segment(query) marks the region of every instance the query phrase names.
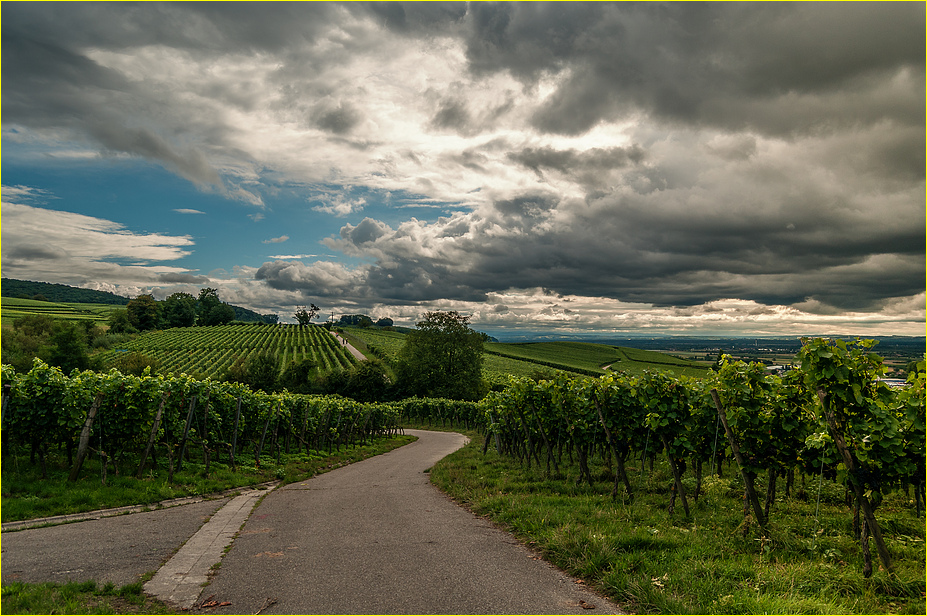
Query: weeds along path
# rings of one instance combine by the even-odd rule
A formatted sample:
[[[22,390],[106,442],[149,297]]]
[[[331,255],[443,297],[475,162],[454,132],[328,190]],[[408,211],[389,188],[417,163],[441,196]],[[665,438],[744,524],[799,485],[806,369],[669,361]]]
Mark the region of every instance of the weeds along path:
[[[196,604],[223,605],[207,609],[210,613],[363,614],[433,613],[484,614],[531,613],[618,613],[618,607],[597,596],[529,551],[511,536],[461,508],[430,484],[427,471],[434,463],[465,444],[466,438],[458,434],[410,430],[420,440],[393,451],[268,493],[249,518],[209,584],[203,590]]]

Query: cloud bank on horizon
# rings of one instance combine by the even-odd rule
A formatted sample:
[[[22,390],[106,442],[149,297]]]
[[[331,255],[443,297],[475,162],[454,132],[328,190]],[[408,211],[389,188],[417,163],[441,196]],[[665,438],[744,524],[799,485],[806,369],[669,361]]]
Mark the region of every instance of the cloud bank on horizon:
[[[924,4],[920,3],[265,3],[3,4],[3,276],[159,295],[212,285],[228,301],[285,317],[310,300],[335,314],[361,312],[410,324],[428,308],[470,312],[477,328],[656,333],[923,335],[925,318]],[[127,199],[119,184],[151,196]]]

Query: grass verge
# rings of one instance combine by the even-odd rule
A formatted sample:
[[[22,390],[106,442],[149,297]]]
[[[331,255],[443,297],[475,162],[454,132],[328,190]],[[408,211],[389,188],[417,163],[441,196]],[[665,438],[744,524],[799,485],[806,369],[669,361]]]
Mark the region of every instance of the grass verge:
[[[318,474],[395,449],[416,440],[414,436],[403,435],[375,441],[371,444],[347,448],[331,454],[293,454],[282,456],[280,463],[263,457],[256,467],[253,459],[245,459],[237,469],[219,468],[214,463],[209,477],[204,476],[204,469],[191,464],[184,473],[174,473],[175,484],[167,485],[166,478],[155,472],[140,480],[129,477],[110,477],[110,486],[100,486],[98,481],[67,483],[68,469],[59,464],[49,464],[49,479],[37,479],[38,470],[12,472],[3,474],[3,519],[27,519],[135,504],[144,504],[193,493],[199,494],[252,485],[274,479],[287,483],[303,480]],[[110,582],[100,587],[96,581],[36,584],[16,582],[2,585],[1,614],[173,614],[177,612],[169,605],[145,595],[142,589],[144,580],[118,588]],[[7,490],[21,492],[28,488],[30,497],[24,498],[8,494]]]
[[[657,465],[652,473],[633,468],[634,502],[613,501],[611,497],[611,475],[601,462],[593,472],[597,481],[593,486],[575,484],[578,468],[563,467],[559,478],[499,456],[492,448],[482,455],[483,438],[472,434],[470,444],[433,466],[430,477],[437,486],[476,513],[489,518],[544,554],[545,558],[635,613],[716,614],[745,613],[799,613],[826,614],[925,613],[924,519],[917,519],[901,494],[886,497],[877,513],[896,566],[895,576],[878,569],[869,580],[863,577],[859,543],[852,537],[852,511],[843,504],[843,487],[825,483],[819,516],[815,516],[817,482],[807,479],[808,490],[793,488],[794,498],[778,499],[771,513],[769,538],[762,537],[758,529],[744,524],[742,494],[736,469],[725,469],[725,478],[706,482],[705,493],[695,502],[690,497],[691,518],[684,517],[679,502],[676,515],[667,512],[670,471]]]
[[[24,520],[133,505],[144,505],[186,496],[203,496],[234,488],[251,486],[276,480],[286,483],[302,480],[322,472],[389,451],[413,441],[416,437],[396,436],[391,438],[377,439],[372,444],[346,447],[332,453],[313,451],[282,455],[278,457],[262,456],[256,462],[253,456],[241,456],[235,469],[226,464],[212,462],[208,474],[204,465],[190,462],[184,463],[182,470],[174,473],[173,482],[168,481],[168,471],[162,467],[148,471],[138,480],[132,475],[115,475],[110,468],[103,486],[100,462],[95,459],[87,459],[80,478],[73,483],[67,480],[70,469],[63,455],[50,454],[47,466],[47,478],[42,480],[38,466],[28,464],[28,459],[4,461],[2,476],[2,501],[0,507],[3,522]]]
[[[2,613],[7,614],[172,614],[177,612],[172,607],[165,603],[147,596],[142,590],[143,581],[117,588],[110,583],[100,587],[94,580],[86,582],[30,584],[15,582],[2,586]]]

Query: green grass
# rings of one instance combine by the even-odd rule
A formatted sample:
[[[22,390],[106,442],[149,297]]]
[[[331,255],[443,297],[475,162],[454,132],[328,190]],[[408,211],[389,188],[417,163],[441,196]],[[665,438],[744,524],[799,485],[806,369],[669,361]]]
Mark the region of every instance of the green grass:
[[[558,341],[554,342],[520,343],[486,343],[485,347],[490,357],[500,354],[507,358],[517,359],[551,369],[574,370],[581,373],[592,374],[605,374],[608,370],[625,372],[636,375],[646,370],[671,371],[678,375],[702,376],[706,374],[707,368],[692,361],[657,352],[592,343]]]
[[[2,589],[2,613],[7,614],[173,614],[177,611],[167,604],[147,596],[142,590],[143,581],[117,588],[111,582],[101,587],[94,581],[59,584],[54,583],[30,584],[15,582],[4,585]]]
[[[303,453],[282,455],[279,464],[274,456],[262,456],[257,466],[253,457],[241,456],[237,468],[233,469],[226,464],[212,462],[208,475],[203,464],[186,462],[170,483],[163,462],[160,469],[147,472],[138,480],[132,475],[115,475],[111,469],[107,476],[107,485],[102,485],[99,460],[91,458],[85,462],[81,476],[75,483],[67,480],[70,469],[60,452],[51,453],[47,464],[48,478],[43,480],[37,467],[29,464],[27,454],[4,461],[2,477],[2,521],[7,522],[83,512],[129,505],[144,505],[186,496],[207,495],[230,489],[279,480],[285,483],[302,480],[322,472],[394,449],[416,439],[409,436],[397,436],[386,439],[377,439],[370,445],[344,448],[329,455],[325,452]],[[138,464],[126,464],[122,470],[132,472]]]
[[[641,374],[645,370],[670,370],[678,375],[705,376],[707,368],[691,360],[674,357],[663,353],[593,343],[556,341],[552,342],[520,343],[503,343],[489,342],[484,344],[483,369],[484,377],[491,382],[503,380],[509,375],[527,377],[555,372],[559,370],[580,374],[585,373],[606,374],[606,367],[634,374]],[[365,354],[378,356],[387,361],[394,360],[404,343],[405,334],[376,328],[344,327],[346,337]]]
[[[370,356],[379,357],[385,361],[392,361],[398,354],[405,342],[405,333],[376,328],[344,327],[339,327],[343,332],[345,338],[366,355]]]
[[[692,360],[677,357],[663,353],[627,347],[615,347],[621,356],[621,360],[617,363],[612,365],[612,369],[627,372],[634,375],[641,374],[645,370],[664,370],[673,372],[678,376],[702,377],[708,373],[709,368]]]
[[[690,498],[691,518],[686,518],[678,501],[675,515],[667,512],[670,472],[658,463],[653,474],[633,467],[630,472],[636,495],[633,502],[611,500],[611,475],[600,462],[593,470],[595,486],[576,485],[577,468],[566,467],[562,477],[549,477],[543,469],[528,469],[511,460],[502,458],[492,449],[482,456],[483,437],[477,437],[467,446],[436,464],[430,476],[437,486],[476,513],[492,519],[541,552],[551,562],[580,578],[634,613],[924,613],[925,572],[923,519],[917,519],[901,493],[888,496],[877,513],[896,568],[895,577],[877,570],[869,580],[863,578],[859,543],[852,538],[852,513],[843,503],[843,488],[826,483],[820,517],[815,518],[816,491],[812,495],[812,478],[803,491],[798,480],[791,499],[779,499],[771,514],[769,539],[763,539],[756,527],[744,526],[741,486],[735,469],[725,469],[725,479],[714,483],[698,501]]]
[[[65,303],[51,302],[27,299],[2,297],[2,321],[4,325],[10,325],[17,319],[23,316],[38,315],[44,315],[59,319],[75,321],[91,320],[98,322],[105,322],[113,311],[125,307],[111,304]]]
[[[621,360],[621,356],[616,348],[611,346],[592,343],[558,341],[554,342],[519,343],[499,343],[491,342],[485,344],[486,350],[491,353],[498,353],[511,357],[536,362],[542,362],[567,366],[595,372],[604,373],[603,367]]]

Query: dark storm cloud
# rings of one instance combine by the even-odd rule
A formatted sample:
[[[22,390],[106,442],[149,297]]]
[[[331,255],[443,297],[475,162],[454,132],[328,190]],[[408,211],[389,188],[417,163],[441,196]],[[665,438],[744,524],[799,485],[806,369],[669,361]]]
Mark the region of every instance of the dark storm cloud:
[[[206,284],[210,282],[210,278],[206,276],[198,276],[190,274],[176,273],[172,273],[168,274],[162,274],[157,279],[159,283],[169,284],[173,283],[184,284]]]
[[[120,111],[121,102],[136,95],[136,87],[119,74],[50,41],[35,40],[14,31],[8,36],[6,26],[3,35],[4,74],[3,110],[6,121],[42,129],[63,127],[93,137],[105,150],[126,153],[159,161],[169,169],[192,181],[203,184],[219,184],[219,176],[199,150],[174,148],[162,137],[147,129],[126,126],[128,115]]]
[[[362,116],[361,112],[349,103],[343,101],[336,106],[330,107],[324,104],[314,112],[314,121],[316,126],[324,130],[340,135],[344,135],[348,133],[362,120]]]
[[[432,126],[439,129],[450,129],[465,134],[469,132],[473,121],[465,103],[459,100],[448,99],[443,101],[439,109],[432,120]]]
[[[567,176],[588,189],[599,188],[608,184],[611,177],[611,172],[639,164],[645,160],[644,150],[638,144],[630,147],[596,148],[580,151],[574,149],[558,150],[550,147],[536,148],[527,148],[520,151],[513,152],[508,155],[509,159],[530,169],[543,179],[546,172],[554,171]]]
[[[924,6],[918,3],[882,3],[877,10],[864,3],[822,5],[815,3],[649,3],[635,4],[587,3],[473,3],[467,33],[467,54],[472,72],[479,74],[507,71],[527,83],[535,83],[542,75],[564,75],[559,87],[534,114],[534,125],[541,130],[572,135],[583,133],[601,121],[629,117],[641,111],[665,121],[759,131],[776,134],[852,125],[858,121],[875,122],[887,117],[918,126],[923,120],[923,87],[903,97],[881,98],[871,85],[888,82],[907,69],[915,81],[923,86]]]
[[[681,307],[681,311],[727,297],[824,313],[851,310],[879,311],[891,299],[913,297],[924,290],[924,4],[913,3],[217,3],[8,3],[3,6],[3,107],[5,123],[85,141],[104,154],[125,153],[153,160],[200,185],[221,185],[228,165],[251,163],[249,132],[232,121],[267,123],[264,156],[253,168],[292,169],[295,183],[319,169],[352,183],[416,192],[453,214],[443,219],[400,221],[363,201],[364,212],[322,243],[362,264],[268,262],[254,276],[274,290],[358,302],[484,301],[494,291],[539,288],[554,293]],[[394,92],[377,78],[397,56],[412,74]],[[354,217],[361,207],[336,198],[320,211]],[[157,82],[138,77],[145,65],[167,68]],[[391,111],[406,122],[394,148]],[[198,282],[201,277],[168,273],[164,282]],[[355,147],[349,157],[325,149],[333,143]],[[56,256],[35,248],[22,258],[50,260]],[[349,158],[357,166],[344,176],[338,166]],[[213,70],[220,73],[213,83],[198,83]],[[518,309],[499,303],[498,314]]]
[[[66,258],[68,254],[63,250],[55,247],[33,246],[18,245],[9,251],[5,258],[12,259],[14,263],[18,261],[26,262],[36,260],[54,260]]]

